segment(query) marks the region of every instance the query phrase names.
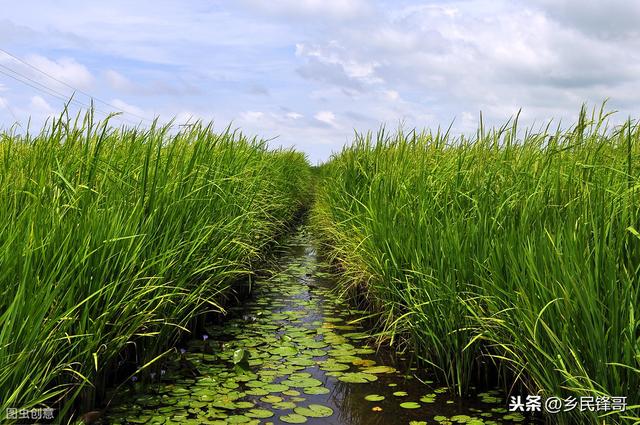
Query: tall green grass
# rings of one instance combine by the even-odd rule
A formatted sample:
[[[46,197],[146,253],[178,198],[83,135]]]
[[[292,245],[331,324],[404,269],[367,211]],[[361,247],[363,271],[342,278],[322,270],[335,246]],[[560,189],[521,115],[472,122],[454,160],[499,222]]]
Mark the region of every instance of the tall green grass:
[[[356,135],[356,140],[322,167],[313,219],[335,259],[345,271],[344,289],[361,292],[380,314],[380,324],[389,343],[404,334],[425,364],[436,370],[440,378],[463,394],[476,381],[481,362],[493,361],[513,381],[516,377],[533,393],[549,396],[628,396],[629,406],[640,403],[640,127],[631,121],[621,127],[607,128],[607,115],[602,110],[589,116],[583,109],[578,124],[568,130],[518,131],[516,119],[500,129],[486,130],[481,127],[474,138],[451,138],[445,133],[386,133]],[[563,423],[602,422],[595,414],[574,412],[554,418]],[[635,422],[640,416],[637,408],[605,418],[609,422]]]
[[[311,173],[304,155],[286,150],[269,151],[264,143],[229,130],[214,134],[211,126],[197,123],[178,131],[170,126],[153,125],[150,129],[111,127],[108,121],[95,122],[91,113],[71,119],[65,114],[54,120],[37,135],[0,134],[0,411],[3,417],[7,408],[28,408],[49,405],[59,406],[58,418],[69,415],[75,399],[81,410],[90,407],[117,365],[133,359],[140,369],[171,346],[199,313],[224,310],[221,302],[233,280],[249,273],[265,247],[306,202]]]

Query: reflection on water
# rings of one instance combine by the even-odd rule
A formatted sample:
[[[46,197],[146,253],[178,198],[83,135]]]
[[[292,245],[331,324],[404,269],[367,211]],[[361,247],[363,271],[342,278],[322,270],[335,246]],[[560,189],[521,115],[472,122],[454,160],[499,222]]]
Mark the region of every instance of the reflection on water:
[[[332,279],[327,267],[316,257],[308,232],[302,229],[276,252],[275,274],[256,283],[253,296],[239,307],[233,308],[224,324],[207,326],[205,335],[192,341],[174,358],[164,363],[161,370],[146,377],[147,385],[133,384],[121,393],[101,421],[116,424],[142,423],[157,424],[224,424],[228,423],[267,424],[297,423],[354,425],[450,423],[484,424],[506,424],[526,422],[524,417],[507,413],[504,398],[496,391],[485,392],[472,399],[456,399],[446,389],[433,384],[424,377],[420,379],[398,359],[388,353],[377,353],[368,343],[370,336],[360,322],[353,322],[362,312],[353,311],[332,293]]]

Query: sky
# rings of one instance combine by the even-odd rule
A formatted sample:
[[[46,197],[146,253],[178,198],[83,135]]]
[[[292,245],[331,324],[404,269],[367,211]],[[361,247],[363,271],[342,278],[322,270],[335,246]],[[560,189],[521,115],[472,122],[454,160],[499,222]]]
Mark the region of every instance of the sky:
[[[474,132],[481,112],[486,125],[502,125],[521,109],[520,122],[537,127],[547,122],[572,124],[582,104],[598,108],[605,99],[609,110],[618,111],[613,120],[640,116],[640,2],[627,0],[461,0],[457,1],[361,0],[207,0],[150,0],[95,2],[62,0],[46,2],[0,0],[0,128],[37,128],[62,110],[65,100],[74,93],[74,107],[83,107],[94,97],[98,116],[118,110],[123,123],[147,125],[154,117],[179,124],[198,119],[213,121],[219,130],[229,125],[268,140],[272,146],[292,146],[307,153],[313,163],[324,161],[352,139],[355,131],[375,130],[381,126],[427,129],[451,126],[455,134]]]

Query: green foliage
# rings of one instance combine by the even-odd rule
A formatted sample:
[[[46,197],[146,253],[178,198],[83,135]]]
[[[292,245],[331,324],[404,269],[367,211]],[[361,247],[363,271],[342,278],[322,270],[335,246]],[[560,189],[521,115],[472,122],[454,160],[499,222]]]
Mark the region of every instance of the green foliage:
[[[106,122],[94,122],[92,112],[73,120],[64,115],[54,120],[38,135],[0,134],[0,412],[9,407],[28,408],[55,400],[65,413],[79,393],[90,406],[94,390],[101,391],[106,376],[116,368],[119,360],[134,361],[139,369],[157,358],[197,316],[205,311],[220,311],[229,286],[236,279],[250,275],[253,263],[261,258],[265,248],[309,198],[310,170],[304,155],[286,150],[269,151],[264,143],[228,129],[216,135],[210,126],[199,123],[180,129],[156,125],[149,128],[113,128]]]
[[[548,396],[628,396],[629,405],[640,404],[640,239],[640,157],[640,126],[632,121],[621,127],[607,129],[607,115],[601,110],[589,117],[583,108],[577,125],[566,131],[518,131],[517,119],[504,127],[488,131],[481,127],[473,139],[462,137],[452,140],[448,134],[417,132],[389,134],[383,129],[376,134],[357,135],[355,142],[322,167],[313,216],[314,227],[321,232],[333,259],[344,270],[344,291],[360,292],[378,312],[388,342],[394,343],[400,335],[406,335],[426,365],[436,366],[441,378],[464,394],[480,361],[487,354],[524,381],[531,393],[541,390]],[[558,416],[559,421],[584,423],[587,413],[579,418]],[[640,417],[637,409],[625,415]],[[607,418],[623,422],[622,415]]]

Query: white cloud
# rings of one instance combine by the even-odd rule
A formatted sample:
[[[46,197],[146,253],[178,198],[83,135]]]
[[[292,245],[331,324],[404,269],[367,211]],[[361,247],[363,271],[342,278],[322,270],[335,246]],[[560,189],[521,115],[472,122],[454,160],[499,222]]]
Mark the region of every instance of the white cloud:
[[[128,79],[117,71],[109,69],[104,72],[104,76],[108,83],[113,89],[121,91],[130,91],[135,85]]]
[[[65,57],[57,60],[52,60],[40,55],[31,55],[25,60],[30,64],[51,76],[81,90],[87,90],[91,88],[94,81],[92,74],[85,66],[79,63],[74,59]],[[33,75],[37,77],[39,81],[43,82],[46,86],[60,86],[58,83],[29,68],[25,68]]]
[[[335,40],[331,40],[326,46],[311,46],[300,43],[296,44],[296,56],[307,59],[307,63],[298,70],[303,77],[331,83],[336,83],[348,87],[360,89],[362,84],[369,84],[380,83],[383,81],[375,74],[376,68],[381,65],[375,61],[359,60],[354,57],[351,49],[343,46]]]
[[[570,124],[583,101],[593,105],[610,97],[609,107],[621,110],[622,119],[629,114],[636,117],[640,108],[640,3],[624,0],[599,1],[595,0],[495,0],[400,1],[288,0],[201,3],[191,0],[183,2],[114,0],[108,4],[62,0],[55,4],[43,3],[36,11],[19,1],[4,9],[0,32],[4,48],[30,60],[36,52],[47,72],[104,99],[122,98],[122,110],[161,112],[162,117],[214,117],[221,127],[231,121],[248,131],[266,137],[280,136],[278,143],[297,143],[318,159],[352,138],[351,129],[374,130],[383,122],[392,127],[402,121],[409,127],[446,126],[455,118],[453,132],[468,131],[477,124],[480,109],[487,125],[501,124],[523,107],[522,124],[554,117]],[[30,103],[34,90],[0,77],[8,90],[0,92],[20,118],[37,113]],[[60,102],[44,97],[59,112]],[[11,120],[8,110],[2,119]]]
[[[330,111],[320,111],[314,115],[315,119],[321,122],[329,125],[334,126],[336,125],[336,117],[334,113]]]
[[[320,62],[339,65],[344,69],[346,75],[352,78],[361,79],[366,79],[372,77],[378,64],[377,62],[360,62],[348,56],[350,52],[336,41],[332,40],[328,44],[326,49],[318,46],[308,46],[302,43],[296,44],[296,55],[317,58]]]
[[[191,111],[181,111],[175,115],[174,123],[179,126],[184,125],[195,123],[197,121],[203,121],[203,122],[207,121],[203,116],[198,113]],[[162,117],[164,123],[170,121],[170,117]]]
[[[148,114],[141,108],[127,103],[120,99],[112,99],[109,103],[119,109],[113,112],[124,112],[124,118],[136,121],[139,117],[146,117]]]
[[[386,99],[392,101],[396,101],[400,99],[400,94],[395,90],[384,90],[383,93]]]
[[[53,107],[42,97],[37,95],[30,98],[30,107],[36,111],[40,113],[53,113],[54,111]]]
[[[240,119],[243,121],[253,123],[262,120],[265,116],[264,112],[256,111],[247,111],[240,114]]]
[[[624,41],[596,38],[567,26],[543,9],[505,1],[491,2],[472,0],[464,2],[454,1],[447,5],[413,5],[380,11],[378,18],[346,29],[338,28],[323,42],[299,43],[296,50],[298,57],[308,58],[309,63],[300,75],[329,86],[320,90],[318,100],[336,104],[339,96],[330,94],[330,87],[354,88],[349,102],[360,102],[362,111],[383,111],[389,115],[368,114],[379,120],[408,117],[436,116],[444,125],[464,111],[482,110],[490,123],[503,123],[520,108],[524,108],[523,117],[538,121],[553,116],[560,118],[575,117],[582,102],[598,103],[606,98],[640,107],[640,100],[636,94],[640,84],[640,55],[637,48],[640,36],[626,33]],[[365,105],[366,92],[381,90],[381,100],[390,101],[399,98],[399,91],[409,96],[395,111],[374,105]],[[455,125],[459,129],[466,128],[471,119],[462,119]],[[424,122],[408,121],[409,125],[423,126]],[[348,64],[363,64],[368,66],[350,68]]]
[[[301,114],[296,112],[289,112],[285,114],[287,118],[289,118],[293,120],[297,120],[302,118],[305,116]]]

